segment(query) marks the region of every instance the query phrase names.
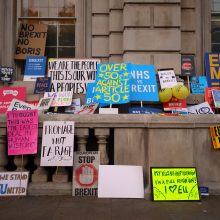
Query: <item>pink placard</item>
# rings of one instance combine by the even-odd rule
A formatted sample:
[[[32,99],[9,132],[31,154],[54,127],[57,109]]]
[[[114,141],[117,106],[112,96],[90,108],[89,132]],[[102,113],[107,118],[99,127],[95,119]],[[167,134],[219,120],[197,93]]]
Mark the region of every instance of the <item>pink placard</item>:
[[[38,127],[38,110],[18,110],[16,111],[9,111],[5,114],[7,114],[7,124],[8,146],[8,155],[13,155],[32,154],[36,154],[37,152]]]
[[[0,113],[5,113],[7,110],[11,102],[14,98],[17,99],[22,100],[20,101],[25,101],[26,97],[26,88],[24,87],[4,87],[0,88]]]

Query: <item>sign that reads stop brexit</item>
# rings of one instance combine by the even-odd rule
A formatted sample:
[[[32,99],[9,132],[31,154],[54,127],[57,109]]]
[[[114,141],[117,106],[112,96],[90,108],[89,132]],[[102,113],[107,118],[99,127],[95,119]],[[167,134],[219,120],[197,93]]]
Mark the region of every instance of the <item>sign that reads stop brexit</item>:
[[[95,96],[96,100],[100,103],[113,104],[119,104],[128,103],[130,100],[130,64],[126,63],[111,63],[107,64],[99,64],[98,67],[97,78],[96,83]]]

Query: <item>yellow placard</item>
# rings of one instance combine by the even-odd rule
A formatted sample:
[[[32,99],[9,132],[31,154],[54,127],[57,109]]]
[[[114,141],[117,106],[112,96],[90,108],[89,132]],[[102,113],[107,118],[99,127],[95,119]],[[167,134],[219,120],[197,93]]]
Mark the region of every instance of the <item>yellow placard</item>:
[[[197,177],[196,168],[151,168],[151,174],[152,188],[153,200],[156,201],[196,201],[200,200],[200,197],[198,187],[198,182]]]
[[[213,145],[214,149],[219,149],[220,147],[220,125],[216,125],[218,126],[211,126],[210,128],[210,132]]]

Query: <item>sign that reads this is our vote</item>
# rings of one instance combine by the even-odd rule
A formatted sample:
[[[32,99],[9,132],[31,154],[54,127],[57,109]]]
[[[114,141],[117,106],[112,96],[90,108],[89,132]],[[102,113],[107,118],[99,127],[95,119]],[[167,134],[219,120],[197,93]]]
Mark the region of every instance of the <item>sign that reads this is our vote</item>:
[[[128,63],[110,63],[108,64],[99,64],[98,67],[96,83],[95,96],[96,100],[100,103],[113,104],[119,104],[128,103],[130,100],[130,64]]]
[[[151,168],[151,175],[153,200],[156,201],[196,201],[200,200],[197,177],[196,168],[187,168],[189,167],[181,168],[166,168],[160,167],[162,168]]]
[[[0,182],[1,180],[0,189],[0,196],[23,196],[27,195],[27,188],[29,176],[29,172],[0,172]]]
[[[11,67],[0,66],[0,82],[9,83],[11,83],[13,80],[14,69]]]
[[[37,152],[38,127],[38,110],[23,110],[19,111],[8,111],[7,114],[7,124],[8,146],[8,155],[15,155],[32,154],[36,154]]]
[[[159,101],[157,84],[156,79],[156,74],[155,70],[154,65],[142,65],[132,64],[131,67],[131,89],[130,100],[133,101]]]
[[[97,59],[54,59],[50,58],[48,64],[48,76],[51,77],[52,82],[51,85],[51,92],[66,91],[73,91],[74,94],[78,94],[81,93],[85,94],[87,90],[87,84],[91,82],[95,82],[96,78],[96,76],[97,64],[101,61]]]
[[[86,152],[75,152],[74,155],[74,160],[73,181],[73,190],[72,195],[75,196],[96,196],[97,194],[98,180],[98,168],[100,164],[100,152],[96,151],[88,151]]]
[[[74,122],[70,121],[45,121],[43,124],[43,130],[41,154],[41,160],[40,165],[43,166],[73,166],[73,162],[74,142]]]

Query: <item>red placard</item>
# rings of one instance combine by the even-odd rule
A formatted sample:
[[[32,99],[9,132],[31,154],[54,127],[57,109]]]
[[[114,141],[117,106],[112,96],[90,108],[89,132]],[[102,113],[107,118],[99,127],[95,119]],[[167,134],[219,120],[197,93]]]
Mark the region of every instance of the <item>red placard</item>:
[[[212,94],[212,90],[220,90],[220,87],[206,87],[205,90],[205,101],[209,103],[210,107],[213,109],[215,109],[215,106]]]
[[[175,109],[178,109],[187,108],[187,106],[186,99],[181,99],[181,100],[174,97],[172,97],[172,98],[169,102],[165,103],[163,103],[164,110],[167,111],[171,111]]]

